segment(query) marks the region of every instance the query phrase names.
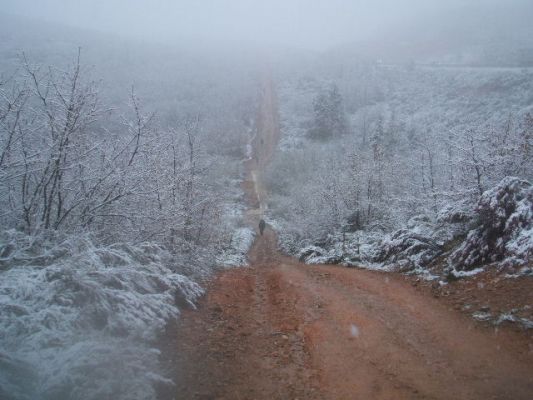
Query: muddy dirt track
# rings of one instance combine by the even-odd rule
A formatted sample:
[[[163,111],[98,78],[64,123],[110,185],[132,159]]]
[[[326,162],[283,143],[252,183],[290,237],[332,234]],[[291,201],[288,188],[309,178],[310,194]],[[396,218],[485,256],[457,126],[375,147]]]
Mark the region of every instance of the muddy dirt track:
[[[249,255],[250,267],[221,271],[212,280],[197,310],[185,310],[167,351],[178,368],[176,383],[172,396],[177,399],[265,399],[447,399],[533,399],[533,349],[526,335],[504,329],[498,330],[482,326],[429,295],[415,290],[403,276],[332,266],[306,266],[277,252],[275,232],[268,228],[263,237],[259,235]],[[248,178],[244,185],[250,205],[249,222],[255,225],[264,210],[263,199],[265,195],[260,184],[260,172],[274,150],[278,135],[274,93],[267,81],[263,89],[263,103],[258,121],[258,135],[254,140],[255,157],[248,161]]]

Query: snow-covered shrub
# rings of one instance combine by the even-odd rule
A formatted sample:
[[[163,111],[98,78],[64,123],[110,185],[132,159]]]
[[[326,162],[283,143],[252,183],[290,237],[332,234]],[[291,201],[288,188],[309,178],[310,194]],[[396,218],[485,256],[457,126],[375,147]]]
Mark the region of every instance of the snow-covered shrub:
[[[293,253],[299,260],[308,264],[341,264],[345,266],[354,266],[375,269],[389,269],[388,266],[376,263],[375,261],[380,251],[380,245],[383,238],[383,233],[367,231],[357,231],[355,232],[339,233],[328,235],[326,239],[319,244],[305,246],[298,251]]]
[[[474,208],[470,202],[464,201],[460,201],[458,202],[452,202],[446,205],[441,209],[439,211],[437,215],[437,222],[444,224],[469,223],[475,217]]]
[[[154,340],[163,330],[168,321],[179,316],[178,306],[190,304],[202,293],[202,289],[186,277],[172,271],[166,264],[172,261],[171,255],[159,246],[147,243],[135,246],[120,244],[104,247],[96,247],[88,236],[66,237],[55,234],[48,236],[30,237],[14,231],[7,231],[0,235],[0,354],[0,399],[24,399],[154,399],[156,385],[172,383],[163,375],[158,362],[159,351],[154,347]]]
[[[308,246],[301,249],[298,254],[298,258],[301,262],[305,262],[308,258],[312,257],[321,256],[326,252],[325,250],[317,246]]]
[[[533,188],[529,182],[513,177],[506,177],[495,187],[483,193],[478,203],[476,211],[480,226],[476,229],[470,231],[464,243],[451,255],[450,260],[457,270],[469,270],[483,264],[502,260],[509,264],[518,265],[526,263],[530,260],[533,253]]]
[[[301,250],[298,254],[299,260],[308,264],[339,264],[342,260],[342,255],[336,252],[334,248],[329,250],[329,251],[317,246],[307,246]]]
[[[386,264],[394,264],[402,270],[407,271],[426,268],[433,259],[442,253],[442,244],[434,236],[435,228],[425,216],[417,216],[410,219],[405,229],[399,229],[390,235],[385,237],[379,246],[379,252],[374,261]]]

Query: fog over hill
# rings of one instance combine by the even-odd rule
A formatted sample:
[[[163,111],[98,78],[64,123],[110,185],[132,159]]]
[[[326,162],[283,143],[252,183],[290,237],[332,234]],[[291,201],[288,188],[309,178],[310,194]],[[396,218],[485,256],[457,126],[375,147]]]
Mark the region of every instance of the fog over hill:
[[[408,24],[398,24],[385,29],[378,35],[367,40],[355,41],[351,44],[339,46],[335,51],[345,54],[352,53],[356,56],[385,62],[402,63],[417,62],[459,65],[496,66],[533,66],[533,29],[529,20],[533,12],[533,5],[529,2],[510,2],[488,2],[481,8],[478,4],[469,2],[442,10],[433,11],[425,16],[410,20]]]
[[[413,0],[395,1],[391,0],[365,1],[337,0],[330,1],[276,0],[264,3],[241,0],[224,0],[204,2],[161,0],[150,1],[138,0],[88,1],[65,2],[60,0],[26,0],[12,1],[4,0],[3,12],[25,15],[64,24],[133,36],[147,40],[156,40],[166,42],[208,40],[224,40],[254,43],[258,45],[268,44],[317,49],[322,49],[354,42],[374,42],[381,37],[398,39],[398,33],[402,42],[431,37],[446,44],[458,45],[458,39],[464,42],[475,42],[493,37],[531,41],[531,28],[528,22],[532,6],[528,0],[469,0],[433,1]]]

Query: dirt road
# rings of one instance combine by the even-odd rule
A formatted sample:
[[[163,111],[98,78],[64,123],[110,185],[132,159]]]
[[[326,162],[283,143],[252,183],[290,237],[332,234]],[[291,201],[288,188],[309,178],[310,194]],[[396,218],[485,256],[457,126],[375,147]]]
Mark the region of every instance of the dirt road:
[[[530,399],[533,392],[533,356],[515,332],[499,332],[480,326],[434,299],[414,291],[411,285],[400,276],[328,266],[309,267],[276,254],[275,237],[271,230],[254,245],[251,254],[251,267],[221,272],[210,286],[198,310],[185,312],[176,346],[183,365],[189,366],[182,373],[177,392],[180,399],[511,399]]]
[[[416,291],[403,276],[332,266],[307,266],[277,253],[275,233],[268,228],[264,236],[258,236],[249,256],[251,267],[221,271],[211,282],[197,310],[185,310],[170,350],[174,364],[180,366],[173,396],[178,399],[362,399],[533,399],[533,348],[526,337],[516,332],[483,327],[427,294]],[[251,207],[248,219],[255,224],[264,210],[260,180],[260,170],[271,156],[277,139],[274,91],[266,84],[259,126],[260,130],[254,147],[260,160],[250,160],[247,167],[249,172],[245,185]]]

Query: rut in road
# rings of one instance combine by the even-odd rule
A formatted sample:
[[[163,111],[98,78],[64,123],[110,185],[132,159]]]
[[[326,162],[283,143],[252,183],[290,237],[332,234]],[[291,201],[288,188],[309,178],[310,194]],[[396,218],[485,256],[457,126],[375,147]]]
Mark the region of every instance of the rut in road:
[[[480,326],[428,295],[418,292],[400,275],[331,266],[307,266],[278,253],[275,233],[268,228],[264,236],[259,236],[249,254],[250,267],[221,271],[210,283],[198,309],[184,312],[170,349],[174,363],[179,367],[173,398],[184,399],[501,399],[533,399],[533,355],[531,344],[516,332],[499,331]],[[255,157],[247,163],[248,177],[245,187],[250,205],[249,222],[255,224],[264,210],[264,191],[261,186],[260,173],[272,155],[278,138],[275,95],[272,83],[267,80],[263,89],[263,100],[258,122],[259,132],[254,141]]]

